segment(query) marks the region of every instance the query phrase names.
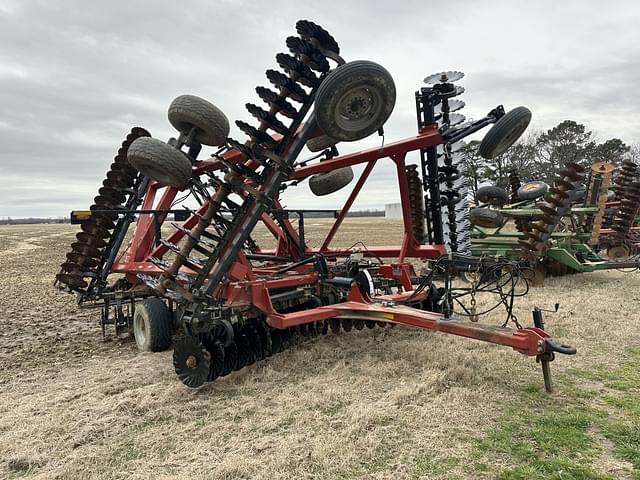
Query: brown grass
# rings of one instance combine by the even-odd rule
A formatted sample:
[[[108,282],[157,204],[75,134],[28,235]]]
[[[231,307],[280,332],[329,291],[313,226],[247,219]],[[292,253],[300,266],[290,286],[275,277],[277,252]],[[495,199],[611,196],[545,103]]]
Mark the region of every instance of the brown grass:
[[[194,391],[183,386],[174,375],[170,353],[139,354],[131,341],[112,339],[103,343],[97,322],[99,311],[78,311],[72,297],[51,288],[52,280],[77,229],[73,225],[0,226],[0,478],[61,478],[229,478],[479,478],[489,476],[468,467],[476,444],[525,388],[543,381],[535,362],[508,349],[446,335],[401,328],[332,335],[302,345]],[[529,325],[532,305],[550,307],[558,300],[562,306],[559,314],[547,316],[547,329],[579,347],[579,355],[557,360],[553,372],[566,378],[568,370],[620,365],[626,347],[640,344],[638,325],[639,275],[610,271],[549,279],[544,289],[535,289],[516,305],[520,319]],[[350,245],[359,239],[368,244],[398,242],[398,222],[353,219],[337,244]],[[509,459],[487,453],[483,461],[491,465],[509,466]],[[563,398],[571,387],[559,384],[553,398]],[[611,463],[600,459],[594,468],[605,473]],[[326,220],[310,220],[307,224],[325,224]],[[496,324],[502,318],[496,315],[488,320]],[[312,245],[318,238],[309,231]],[[619,461],[610,470],[621,469]]]

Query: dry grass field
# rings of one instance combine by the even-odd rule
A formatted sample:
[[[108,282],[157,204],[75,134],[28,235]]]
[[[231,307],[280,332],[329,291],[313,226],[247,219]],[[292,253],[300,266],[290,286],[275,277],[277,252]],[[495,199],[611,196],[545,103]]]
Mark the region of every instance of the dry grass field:
[[[78,311],[73,297],[52,288],[53,278],[77,229],[70,225],[0,226],[0,478],[69,479],[304,479],[402,479],[406,478],[599,479],[640,478],[640,274],[610,271],[548,279],[544,288],[533,290],[516,304],[519,318],[529,325],[532,305],[550,308],[558,300],[562,306],[558,314],[546,314],[547,330],[579,348],[576,357],[560,357],[552,366],[557,391],[544,394],[540,369],[536,362],[509,349],[441,334],[403,328],[366,330],[318,338],[196,390],[183,386],[174,375],[170,351],[156,354],[138,353],[132,340],[112,338],[103,343],[97,322],[100,311]],[[398,240],[397,222],[350,219],[339,242],[350,245],[356,241],[391,243]],[[314,243],[313,228],[326,229],[326,221],[308,221],[309,241]],[[503,315],[497,314],[485,320],[498,324]]]

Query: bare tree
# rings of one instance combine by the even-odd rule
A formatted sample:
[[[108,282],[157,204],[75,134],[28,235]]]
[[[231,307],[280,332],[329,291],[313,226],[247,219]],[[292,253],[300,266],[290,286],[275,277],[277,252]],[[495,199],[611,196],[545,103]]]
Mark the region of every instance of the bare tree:
[[[628,154],[627,153],[628,158],[635,162],[635,163],[640,164],[640,143],[635,143],[630,146],[630,148]]]
[[[472,140],[464,145],[461,150],[464,156],[464,174],[469,180],[469,185],[474,199],[476,196],[479,185],[484,179],[483,174],[486,160],[479,155],[478,148],[480,142],[476,140]]]
[[[535,179],[536,175],[536,147],[537,137],[535,133],[529,135],[511,147],[504,153],[490,160],[485,160],[485,166],[484,173],[485,177],[500,187],[507,188],[509,184],[509,173],[513,170],[517,172],[521,179],[527,181]]]

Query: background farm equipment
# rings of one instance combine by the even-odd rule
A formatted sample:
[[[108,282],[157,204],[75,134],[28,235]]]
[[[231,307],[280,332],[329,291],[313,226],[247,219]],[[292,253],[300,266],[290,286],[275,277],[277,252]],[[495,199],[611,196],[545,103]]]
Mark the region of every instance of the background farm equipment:
[[[229,138],[229,122],[217,107],[198,97],[183,94],[169,106],[169,122],[181,133],[167,142],[152,138],[146,130],[135,127],[122,145],[87,216],[56,281],[64,289],[77,293],[80,305],[102,307],[102,325],[116,324],[116,331],[132,327],[139,347],[152,351],[168,348],[175,329],[173,363],[179,379],[193,388],[283,350],[300,339],[335,332],[406,324],[505,345],[546,362],[557,352],[573,354],[575,350],[557,343],[542,329],[541,318],[532,328],[521,328],[512,311],[520,267],[507,259],[490,262],[505,274],[484,283],[483,292],[496,292],[507,311],[507,320],[501,328],[452,318],[452,307],[469,292],[452,289],[448,276],[454,264],[477,268],[479,260],[463,255],[469,251],[468,211],[459,149],[463,138],[493,123],[480,147],[481,154],[494,157],[509,148],[526,129],[532,114],[523,106],[506,113],[500,105],[478,120],[465,123],[463,115],[452,113],[465,105],[455,98],[465,90],[453,83],[464,76],[459,72],[443,72],[425,78],[427,85],[416,92],[418,135],[351,154],[339,155],[335,144],[359,140],[381,131],[395,104],[395,86],[391,75],[381,66],[369,61],[345,62],[332,35],[309,21],[297,22],[297,35],[286,40],[289,52],[275,55],[281,70],[268,70],[265,74],[277,91],[260,86],[255,90],[269,109],[247,103],[247,111],[259,121],[256,127],[240,120],[235,123],[249,138],[245,143]],[[390,160],[395,166],[403,213],[403,242],[398,246],[330,247],[331,242],[377,162]],[[307,180],[314,194],[327,195],[351,184],[355,164],[365,167],[319,248],[305,245],[304,210],[285,209],[280,202],[280,193]],[[199,205],[184,220],[171,223],[175,230],[163,239],[160,228],[183,190]],[[262,249],[251,235],[260,221],[276,240],[275,249]],[[434,261],[433,269],[417,274],[410,258]],[[309,160],[298,160],[304,146],[322,153]],[[406,164],[406,154],[415,151],[421,156],[419,166]],[[203,145],[218,147],[212,155],[198,160]],[[136,224],[128,244],[122,248],[129,226]],[[300,219],[297,230],[289,217],[295,214]],[[443,278],[444,286],[436,287],[436,276]],[[506,328],[510,321],[519,328]]]
[[[471,219],[474,226],[472,236],[472,251],[474,255],[488,255],[522,259],[528,262],[535,273],[533,277],[536,283],[542,283],[545,275],[558,276],[573,273],[610,269],[637,268],[638,264],[637,254],[638,246],[634,226],[640,203],[633,176],[635,165],[626,161],[622,166],[614,197],[611,188],[614,166],[600,162],[592,165],[586,180],[582,168],[576,164],[569,164],[562,170],[551,188],[543,182],[521,183],[516,172],[510,174],[511,194],[496,187],[482,187],[478,193],[478,201],[487,204],[493,204],[496,208],[485,206],[472,210]]]

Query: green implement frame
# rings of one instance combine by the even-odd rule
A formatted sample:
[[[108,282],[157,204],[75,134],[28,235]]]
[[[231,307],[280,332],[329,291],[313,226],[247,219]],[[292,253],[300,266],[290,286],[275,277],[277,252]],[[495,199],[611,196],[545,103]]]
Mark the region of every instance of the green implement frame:
[[[638,261],[614,261],[606,260],[597,254],[589,244],[591,233],[586,219],[598,212],[598,206],[590,207],[575,207],[564,217],[567,221],[566,226],[569,231],[552,233],[549,248],[544,251],[541,258],[543,262],[554,261],[577,272],[589,272],[600,270],[638,267]],[[519,258],[519,248],[518,239],[522,236],[521,232],[508,230],[514,224],[506,221],[503,226],[496,228],[489,228],[473,226],[472,231],[471,251],[474,256],[490,255]],[[499,210],[505,217],[513,219],[534,219],[544,213],[536,207],[519,208],[519,204],[514,204]]]

